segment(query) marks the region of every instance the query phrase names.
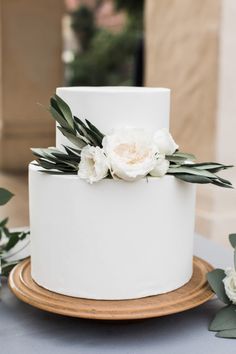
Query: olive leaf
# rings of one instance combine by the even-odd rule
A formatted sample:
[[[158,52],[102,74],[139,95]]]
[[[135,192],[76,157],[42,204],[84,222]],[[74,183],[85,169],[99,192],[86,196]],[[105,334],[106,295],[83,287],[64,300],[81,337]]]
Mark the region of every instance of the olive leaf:
[[[188,160],[192,161],[196,160],[196,157],[192,154],[180,152],[178,149],[173,155],[170,156],[181,157],[185,159],[185,161]]]
[[[76,146],[82,149],[85,146],[91,142],[85,137],[81,135],[75,135],[71,133],[71,132],[64,128],[60,126],[57,127],[64,136],[71,142]]]
[[[175,176],[176,178],[186,182],[192,183],[203,184],[212,183],[212,180],[210,178],[202,176],[197,175],[193,175],[189,174],[177,173],[179,174],[175,174]]]
[[[59,108],[59,109],[62,113],[65,119],[70,127],[70,128],[74,130],[74,121],[72,113],[70,108],[66,102],[57,95],[56,94],[52,97],[51,102],[53,102],[57,104],[54,106]]]
[[[50,106],[49,109],[49,111],[54,119],[56,120],[58,124],[64,128],[65,128],[71,131],[75,131],[72,129],[71,128],[69,124],[68,126],[68,123],[63,116],[59,113],[58,112],[53,106]]]
[[[53,170],[54,172],[59,171],[65,173],[75,173],[78,171],[78,167],[80,160],[80,150],[72,149],[68,147],[66,152],[64,152],[56,148],[41,149],[35,148],[31,149],[33,153],[37,158],[37,162],[36,166],[40,166],[46,170]]]
[[[194,175],[216,179],[218,178],[212,173],[207,170],[200,170],[191,166],[190,167],[184,166],[185,167],[181,166],[179,167],[170,167],[168,171],[168,173],[172,174],[176,174],[181,173]]]
[[[168,170],[168,174],[173,175],[177,178],[182,180],[186,182],[194,183],[203,184],[211,183],[220,187],[233,188],[231,182],[227,180],[222,178],[214,173],[215,170],[219,171],[231,167],[225,165],[214,163],[210,163],[210,162],[198,164],[183,163],[179,160],[177,163],[173,164],[173,160]]]

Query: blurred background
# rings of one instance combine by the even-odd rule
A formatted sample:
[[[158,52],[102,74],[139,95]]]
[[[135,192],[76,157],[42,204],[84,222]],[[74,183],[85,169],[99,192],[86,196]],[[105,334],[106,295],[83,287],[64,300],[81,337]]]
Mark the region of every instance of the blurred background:
[[[15,227],[28,225],[27,165],[32,159],[30,147],[46,147],[55,145],[55,126],[45,108],[48,104],[48,100],[58,86],[98,86],[105,85],[154,86],[169,87],[172,91],[171,131],[182,150],[196,154],[201,161],[216,161],[228,164],[236,164],[236,67],[236,0],[47,0],[0,0],[1,41],[0,39],[0,186],[8,188],[15,194],[15,198],[6,206],[0,208],[0,217],[10,216],[10,226]],[[204,236],[226,245],[228,232],[236,232],[236,194],[234,190],[227,190],[209,186],[198,186],[196,213],[196,231]],[[223,175],[236,185],[236,171],[233,169]]]

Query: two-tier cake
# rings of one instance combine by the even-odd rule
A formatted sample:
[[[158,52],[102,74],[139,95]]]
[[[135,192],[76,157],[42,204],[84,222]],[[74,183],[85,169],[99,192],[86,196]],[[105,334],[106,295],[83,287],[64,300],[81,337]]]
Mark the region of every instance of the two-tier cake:
[[[120,179],[105,178],[97,183],[89,184],[75,174],[50,174],[42,172],[40,167],[31,164],[29,168],[29,180],[32,278],[41,286],[54,292],[76,297],[95,299],[130,299],[144,297],[169,292],[182,286],[191,279],[192,273],[195,191],[195,185],[184,182],[170,175],[142,178],[131,183]],[[88,87],[79,88],[58,88],[57,93],[69,106],[74,116],[87,119],[107,134],[113,130],[125,126],[149,129],[154,131],[163,128],[169,129],[170,90],[162,88]],[[63,145],[74,146],[58,130],[56,146],[63,151]]]

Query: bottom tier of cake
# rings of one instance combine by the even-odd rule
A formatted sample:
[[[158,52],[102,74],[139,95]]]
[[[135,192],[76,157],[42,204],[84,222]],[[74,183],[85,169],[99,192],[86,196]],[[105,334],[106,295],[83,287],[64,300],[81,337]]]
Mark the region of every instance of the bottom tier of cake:
[[[40,286],[55,292],[71,296],[84,298],[114,300],[139,298],[168,292],[180,287],[190,280],[192,273],[193,239],[194,223],[195,185],[182,182],[171,176],[143,179],[136,182],[129,182],[106,179],[94,184],[90,185],[73,175],[54,175],[41,172],[39,168],[31,164],[29,168],[29,181],[32,277]]]

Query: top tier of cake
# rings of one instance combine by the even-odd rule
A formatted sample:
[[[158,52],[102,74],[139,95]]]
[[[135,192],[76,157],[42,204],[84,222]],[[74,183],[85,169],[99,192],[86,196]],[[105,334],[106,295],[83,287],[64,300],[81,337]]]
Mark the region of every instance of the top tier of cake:
[[[83,120],[87,119],[97,127],[101,131],[105,134],[109,133],[114,129],[124,127],[137,127],[150,129],[154,131],[158,129],[165,128],[169,129],[170,93],[170,89],[164,88],[132,87],[63,87],[57,89],[56,93],[70,106],[73,114]],[[68,140],[57,130],[57,139],[56,144],[58,147],[62,144],[68,145]]]

